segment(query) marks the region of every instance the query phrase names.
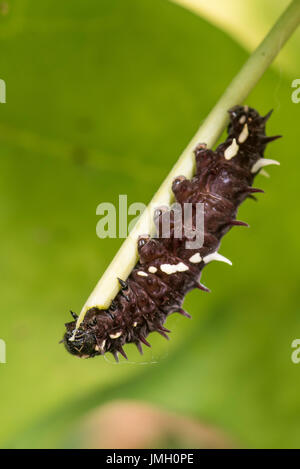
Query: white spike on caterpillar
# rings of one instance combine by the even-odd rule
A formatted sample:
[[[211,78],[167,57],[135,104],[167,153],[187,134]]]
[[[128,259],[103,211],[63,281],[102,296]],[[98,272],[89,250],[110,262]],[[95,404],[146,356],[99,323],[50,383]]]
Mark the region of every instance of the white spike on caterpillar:
[[[268,172],[263,169],[261,169],[259,173],[261,175],[267,178],[270,178],[270,174]]]
[[[213,253],[208,255],[203,258],[203,260],[205,263],[206,264],[212,261],[220,261],[226,263],[230,265],[232,265],[232,262],[228,259],[217,252],[215,252]]]
[[[280,165],[280,162],[279,162],[275,160],[265,158],[261,158],[252,166],[251,170],[251,174],[252,172],[253,174],[260,170],[261,168],[270,165]]]
[[[239,146],[237,143],[235,137],[229,147],[228,146],[224,153],[224,156],[226,160],[229,160],[236,156],[239,150]]]
[[[249,135],[249,132],[247,123],[246,122],[238,138],[238,142],[240,143],[244,143],[247,139]]]

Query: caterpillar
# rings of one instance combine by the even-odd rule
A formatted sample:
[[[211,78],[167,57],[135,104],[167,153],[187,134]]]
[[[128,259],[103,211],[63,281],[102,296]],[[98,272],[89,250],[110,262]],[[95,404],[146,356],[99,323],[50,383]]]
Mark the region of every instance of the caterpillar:
[[[170,332],[164,325],[168,316],[176,312],[186,317],[192,318],[182,307],[185,295],[194,288],[210,291],[199,282],[203,268],[213,260],[232,263],[218,252],[222,237],[234,226],[249,226],[236,218],[238,207],[247,198],[256,198],[253,194],[263,192],[263,190],[252,187],[255,176],[267,165],[280,164],[276,161],[264,158],[264,152],[267,144],[281,136],[266,136],[265,125],[272,112],[262,117],[254,108],[237,105],[228,111],[230,120],[227,131],[228,137],[213,151],[204,144],[200,144],[195,148],[196,174],[191,180],[179,175],[173,182],[172,187],[176,202],[181,205],[202,203],[204,208],[204,235],[202,247],[198,249],[186,249],[187,236],[184,232],[180,237],[174,235],[176,223],[172,208],[167,211],[156,209],[156,225],[158,229],[156,237],[140,236],[138,240],[139,260],[127,279],[119,279],[120,290],[108,309],[89,308],[78,330],[75,330],[77,315],[71,311],[74,320],[66,324],[66,330],[63,341],[68,352],[81,358],[90,358],[110,352],[118,362],[118,353],[127,359],[123,346],[129,343],[134,343],[142,354],[142,345],[151,346],[147,340],[148,335],[156,331],[167,339]],[[166,214],[170,217],[170,237],[160,237],[159,228]],[[192,223],[196,214],[192,211]]]

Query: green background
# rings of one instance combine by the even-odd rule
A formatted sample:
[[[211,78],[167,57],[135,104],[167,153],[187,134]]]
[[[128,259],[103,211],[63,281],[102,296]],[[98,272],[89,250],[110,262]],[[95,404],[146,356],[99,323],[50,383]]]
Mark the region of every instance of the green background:
[[[220,252],[233,261],[233,267],[214,262],[204,271],[203,282],[213,290],[209,295],[196,291],[187,296],[184,307],[194,316],[192,322],[175,315],[166,322],[172,331],[170,343],[155,335],[149,337],[153,348],[140,357],[132,346],[126,347],[130,363],[113,364],[112,359],[76,360],[59,344],[70,309],[78,311],[121,243],[120,239],[99,240],[96,235],[96,206],[103,201],[117,203],[119,194],[128,194],[128,202],[148,202],[202,121],[246,59],[248,53],[228,35],[190,12],[165,0],[26,0],[8,2],[8,13],[0,16],[1,76],[7,84],[7,103],[0,106],[1,294],[0,336],[7,343],[7,364],[0,364],[0,447],[59,447],[79,445],[72,436],[85,413],[110,400],[127,398],[145,402],[215,425],[245,447],[299,447],[300,417],[300,366],[291,362],[291,341],[300,336],[299,270],[300,256],[298,245],[299,220],[299,106],[291,101],[291,81],[298,77],[275,67],[267,72],[246,102],[263,113],[274,107],[274,114],[268,125],[268,134],[283,134],[284,138],[269,145],[266,155],[281,161],[281,168],[270,168],[271,178],[258,177],[255,185],[265,189],[266,194],[259,196],[259,203],[246,202],[240,210],[239,219],[249,222],[251,229],[235,228],[224,238]]]

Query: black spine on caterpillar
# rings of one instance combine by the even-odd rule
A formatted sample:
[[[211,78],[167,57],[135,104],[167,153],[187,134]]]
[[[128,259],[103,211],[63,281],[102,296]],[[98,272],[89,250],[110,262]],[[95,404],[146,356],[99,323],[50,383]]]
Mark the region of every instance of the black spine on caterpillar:
[[[254,178],[265,165],[278,163],[263,157],[266,145],[280,136],[267,137],[265,133],[265,125],[271,113],[263,117],[255,110],[246,106],[236,106],[229,111],[230,121],[227,140],[220,144],[215,151],[206,148],[206,144],[201,144],[195,149],[196,167],[196,174],[190,181],[181,175],[174,180],[172,188],[177,203],[182,205],[188,202],[192,204],[202,203],[204,208],[204,235],[202,248],[194,250],[186,247],[187,236],[183,231],[181,238],[173,235],[176,225],[173,211],[157,210],[155,215],[158,233],[155,238],[141,237],[138,242],[138,250],[140,259],[126,281],[119,279],[121,288],[108,310],[101,310],[96,307],[90,308],[74,337],[76,320],[66,324],[66,332],[63,340],[66,348],[69,352],[82,358],[90,358],[110,351],[118,362],[118,353],[127,358],[123,346],[128,343],[135,343],[142,354],[142,345],[151,346],[145,338],[152,332],[157,332],[167,338],[170,331],[163,326],[167,317],[174,312],[190,317],[182,308],[182,303],[187,292],[195,288],[208,291],[199,281],[202,271],[206,264],[212,260],[227,260],[217,253],[222,236],[233,226],[248,225],[235,219],[239,205],[248,197],[253,197],[253,193],[262,191],[252,187]],[[165,215],[170,217],[170,237],[162,237],[159,230]],[[77,316],[72,313],[75,320]]]

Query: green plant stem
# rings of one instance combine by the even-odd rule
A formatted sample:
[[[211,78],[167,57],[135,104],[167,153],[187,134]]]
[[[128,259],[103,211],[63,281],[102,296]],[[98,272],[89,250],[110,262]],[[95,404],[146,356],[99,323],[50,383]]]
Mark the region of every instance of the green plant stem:
[[[170,205],[173,197],[171,187],[173,179],[180,174],[190,178],[194,173],[194,156],[193,151],[196,145],[200,142],[206,143],[208,147],[212,147],[217,141],[228,121],[228,109],[237,104],[241,104],[249,94],[285,43],[296,29],[300,21],[300,0],[294,0],[285,11],[257,49],[252,54],[231,83],[199,129],[170,172],[154,196],[149,205],[123,244],[98,283],[83,308],[77,323],[77,328],[83,319],[86,312],[90,307],[108,308],[112,300],[119,291],[118,277],[125,281],[138,260],[137,241],[140,234],[154,234],[153,208],[163,205]]]

